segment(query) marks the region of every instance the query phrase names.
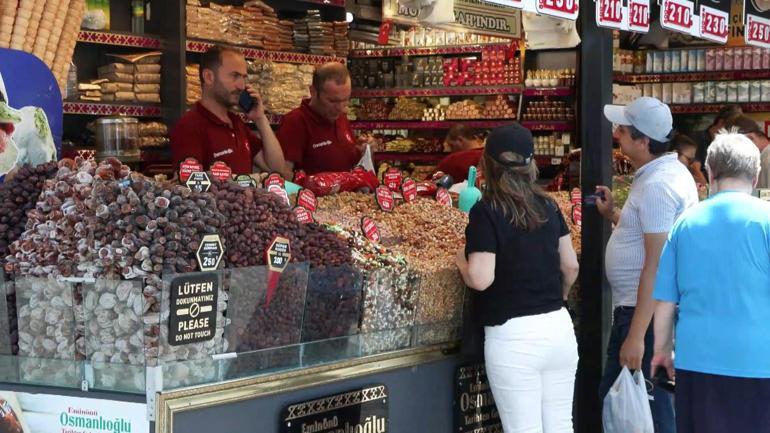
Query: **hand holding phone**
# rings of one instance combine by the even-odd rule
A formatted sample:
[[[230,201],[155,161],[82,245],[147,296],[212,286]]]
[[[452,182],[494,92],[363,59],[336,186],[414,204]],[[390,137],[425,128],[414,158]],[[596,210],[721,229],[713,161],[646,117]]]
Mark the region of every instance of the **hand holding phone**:
[[[247,89],[246,89],[241,92],[238,103],[239,107],[247,114],[251,111],[254,106],[256,102]]]

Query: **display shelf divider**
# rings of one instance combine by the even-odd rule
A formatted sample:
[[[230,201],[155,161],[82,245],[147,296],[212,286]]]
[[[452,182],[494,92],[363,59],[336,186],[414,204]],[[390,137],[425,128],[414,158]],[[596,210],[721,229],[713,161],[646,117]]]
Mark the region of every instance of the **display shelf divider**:
[[[77,39],[78,43],[85,43],[148,49],[161,49],[162,45],[162,39],[149,35],[130,33],[125,33],[85,30],[80,30]]]
[[[349,58],[367,58],[390,57],[397,57],[415,55],[427,56],[434,55],[442,55],[465,54],[481,53],[486,48],[510,48],[512,44],[496,43],[489,43],[485,44],[474,44],[445,46],[427,47],[388,47],[369,49],[352,49],[349,54]]]
[[[221,45],[233,47],[241,50],[246,58],[252,60],[268,60],[277,62],[301,64],[309,64],[318,65],[330,62],[336,62],[345,63],[346,59],[341,57],[313,54],[285,51],[271,51],[252,47],[235,45],[224,42],[208,41],[192,38],[186,38],[185,48],[187,52],[198,53],[203,53],[211,47],[215,45]]]
[[[519,84],[507,84],[505,85],[475,86],[439,87],[391,89],[354,89],[352,93],[352,97],[362,98],[385,97],[394,97],[405,96],[409,97],[450,96],[474,96],[504,94],[518,94],[522,93],[522,86]]]

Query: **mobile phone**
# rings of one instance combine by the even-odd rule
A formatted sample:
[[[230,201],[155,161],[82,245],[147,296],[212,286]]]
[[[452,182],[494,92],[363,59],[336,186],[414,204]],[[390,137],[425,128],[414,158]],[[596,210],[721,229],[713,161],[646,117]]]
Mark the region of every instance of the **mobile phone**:
[[[659,368],[654,376],[651,381],[654,385],[668,392],[673,393],[675,392],[675,382],[669,378],[665,368]]]
[[[604,199],[604,191],[600,191],[594,194],[589,194],[585,196],[584,201],[586,206],[592,206],[596,205],[596,201],[599,199]]]
[[[249,113],[254,106],[255,105],[255,101],[252,97],[247,90],[243,90],[240,95],[238,103],[240,107],[245,113]]]

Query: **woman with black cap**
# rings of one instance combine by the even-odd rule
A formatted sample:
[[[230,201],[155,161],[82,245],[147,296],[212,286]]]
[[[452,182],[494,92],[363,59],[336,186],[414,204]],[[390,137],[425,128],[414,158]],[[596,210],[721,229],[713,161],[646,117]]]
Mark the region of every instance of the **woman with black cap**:
[[[537,171],[533,153],[534,147],[531,132],[516,123],[493,130],[488,136],[483,161],[486,186],[482,200],[473,207],[469,215],[465,249],[458,252],[457,264],[467,285],[473,290],[475,319],[484,327],[484,350],[486,370],[505,433],[534,432],[557,433],[572,432],[572,409],[575,375],[578,359],[577,344],[570,316],[563,306],[569,290],[578,275],[578,264],[566,223],[556,203],[536,185]]]

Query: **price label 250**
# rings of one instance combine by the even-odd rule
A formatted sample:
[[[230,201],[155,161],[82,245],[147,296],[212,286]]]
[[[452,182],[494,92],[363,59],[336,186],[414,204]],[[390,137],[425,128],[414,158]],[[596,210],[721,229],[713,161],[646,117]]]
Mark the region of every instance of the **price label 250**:
[[[766,48],[770,48],[770,20],[748,14],[747,17],[747,21],[745,39],[747,44]]]
[[[628,24],[629,30],[639,32],[645,33],[649,31],[650,21],[650,11],[649,0],[629,0],[629,20]]]
[[[686,0],[666,0],[661,10],[663,16],[661,21],[664,28],[689,33],[693,25],[693,19],[694,3]]]
[[[728,38],[728,13],[716,9],[701,5],[700,11],[701,25],[700,33],[702,38],[714,41],[720,43],[726,43]]]

